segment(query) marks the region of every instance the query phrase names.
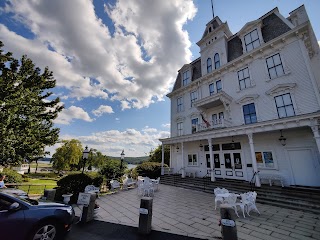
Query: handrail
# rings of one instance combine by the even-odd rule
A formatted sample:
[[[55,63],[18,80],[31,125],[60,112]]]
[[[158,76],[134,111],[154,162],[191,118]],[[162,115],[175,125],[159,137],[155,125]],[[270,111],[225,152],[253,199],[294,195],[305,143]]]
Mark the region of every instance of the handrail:
[[[206,183],[209,181],[207,179],[210,175],[211,177],[211,169],[208,171],[207,169],[207,174],[206,175],[202,177],[204,186],[204,191],[206,188]]]
[[[34,186],[43,186],[43,191],[45,190],[47,186],[58,186],[55,184],[49,184],[51,183],[45,184],[32,184],[18,183],[20,184],[14,183],[7,183],[5,184],[8,188],[12,187],[18,189],[19,186],[23,186],[24,188],[24,186],[28,187],[27,194],[29,194],[30,190],[31,187]]]
[[[251,180],[250,179],[250,183],[249,181],[251,191],[255,191],[255,185],[256,179],[256,175],[259,174],[260,171],[256,171],[258,172],[254,172],[254,173]]]

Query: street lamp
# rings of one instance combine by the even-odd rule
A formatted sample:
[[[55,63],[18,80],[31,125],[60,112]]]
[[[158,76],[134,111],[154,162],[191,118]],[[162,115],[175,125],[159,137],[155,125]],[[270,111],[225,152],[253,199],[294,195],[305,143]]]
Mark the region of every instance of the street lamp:
[[[124,150],[122,150],[121,155],[121,159],[120,170],[122,170],[122,167],[125,154],[124,155]]]
[[[83,152],[83,164],[82,175],[84,172],[84,170],[86,162],[88,158],[90,150],[89,152],[88,147],[89,146],[86,146],[84,151]]]

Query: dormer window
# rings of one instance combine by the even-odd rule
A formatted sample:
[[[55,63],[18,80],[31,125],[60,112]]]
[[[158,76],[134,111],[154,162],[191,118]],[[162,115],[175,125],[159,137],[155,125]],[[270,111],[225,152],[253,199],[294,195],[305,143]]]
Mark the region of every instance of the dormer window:
[[[185,86],[189,84],[190,80],[190,71],[188,70],[187,72],[186,70],[183,74],[183,86]]]
[[[213,72],[212,71],[212,62],[211,58],[208,58],[207,61],[207,73]]]
[[[219,68],[220,66],[220,58],[218,53],[217,52],[214,56],[214,61],[215,69]]]
[[[247,53],[248,52],[260,46],[260,42],[258,33],[257,29],[254,30],[244,36],[244,40]]]
[[[210,28],[209,26],[209,32],[213,31],[212,30],[211,26]]]

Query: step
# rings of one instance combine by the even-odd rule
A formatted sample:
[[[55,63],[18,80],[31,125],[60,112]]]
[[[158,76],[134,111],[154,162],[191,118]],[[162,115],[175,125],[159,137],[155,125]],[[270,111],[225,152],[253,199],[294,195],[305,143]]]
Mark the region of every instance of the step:
[[[318,189],[311,188],[291,187],[287,187],[283,188],[279,186],[262,185],[262,188],[256,188],[259,198],[258,197],[257,202],[265,203],[277,206],[289,208],[293,209],[306,210],[310,212],[314,212],[318,213],[320,210],[320,195]],[[174,177],[163,178],[161,182],[164,184],[190,189],[201,191],[209,193],[213,193],[214,188],[219,187],[224,187],[231,191],[239,193],[249,191],[250,187],[247,182],[234,180],[220,180],[213,182],[210,181],[210,179],[190,178],[182,178],[179,176],[172,176]]]

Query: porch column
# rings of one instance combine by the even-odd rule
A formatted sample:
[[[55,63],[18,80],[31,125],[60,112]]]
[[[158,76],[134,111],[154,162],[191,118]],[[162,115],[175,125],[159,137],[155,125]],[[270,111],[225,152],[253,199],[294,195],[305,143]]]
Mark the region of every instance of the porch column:
[[[170,147],[170,151],[169,162],[169,166],[171,169],[172,165],[172,156],[173,152],[172,154],[173,149],[171,144]]]
[[[320,138],[319,129],[317,125],[313,125],[315,126],[311,126],[311,128],[313,132],[315,141],[316,141],[317,147],[320,154]]]
[[[181,149],[182,153],[181,156],[182,164],[181,167],[182,165],[181,171],[181,175],[182,173],[181,177],[184,178],[185,178],[185,173],[184,158],[184,144],[185,143],[181,142]]]
[[[161,175],[164,175],[164,144],[162,144],[162,154],[161,169]]]
[[[213,160],[212,143],[212,139],[210,138],[208,138],[209,149],[210,157],[210,163],[211,177],[211,181],[213,182],[215,181],[215,177],[213,165],[214,161]]]
[[[246,134],[248,135],[249,142],[251,154],[253,170],[254,170],[254,173],[257,173],[258,171],[257,166],[255,153],[253,139],[253,134],[251,133]],[[255,184],[257,187],[261,187],[260,179],[258,174],[256,174],[256,180]]]

